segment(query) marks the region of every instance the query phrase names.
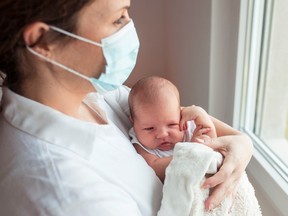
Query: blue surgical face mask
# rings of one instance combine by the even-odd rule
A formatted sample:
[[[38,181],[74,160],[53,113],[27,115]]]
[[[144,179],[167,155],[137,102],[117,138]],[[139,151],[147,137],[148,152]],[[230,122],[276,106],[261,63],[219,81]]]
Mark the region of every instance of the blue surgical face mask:
[[[38,53],[31,48],[27,46],[27,49],[33,54],[76,75],[81,77],[87,80],[92,83],[95,88],[98,92],[102,93],[113,90],[117,88],[122,85],[131,73],[136,63],[139,46],[139,41],[135,27],[132,20],[118,31],[115,33],[101,40],[101,44],[71,33],[54,26],[50,26],[51,29],[58,32],[74,38],[88,43],[94,45],[102,47],[104,56],[106,61],[105,72],[101,73],[100,77],[97,79],[88,77],[60,63],[50,59]]]

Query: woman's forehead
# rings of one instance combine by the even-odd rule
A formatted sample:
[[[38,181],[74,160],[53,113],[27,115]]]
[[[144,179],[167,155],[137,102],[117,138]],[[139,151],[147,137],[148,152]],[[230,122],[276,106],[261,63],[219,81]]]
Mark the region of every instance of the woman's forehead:
[[[95,9],[93,10],[97,10],[97,12],[102,12],[102,14],[108,13],[114,13],[121,10],[130,8],[130,0],[96,0],[90,5]]]

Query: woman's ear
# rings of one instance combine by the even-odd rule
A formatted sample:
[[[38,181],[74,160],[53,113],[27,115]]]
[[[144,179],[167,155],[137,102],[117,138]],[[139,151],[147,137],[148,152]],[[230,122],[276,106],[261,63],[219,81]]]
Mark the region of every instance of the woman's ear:
[[[129,119],[132,124],[134,123],[132,116],[130,114]]]
[[[47,51],[49,51],[49,47],[45,42],[41,40],[45,34],[49,31],[49,26],[46,24],[42,22],[36,22],[29,25],[24,29],[23,34],[23,38],[25,45],[32,47],[33,45],[33,49],[39,53],[46,56],[47,55]]]

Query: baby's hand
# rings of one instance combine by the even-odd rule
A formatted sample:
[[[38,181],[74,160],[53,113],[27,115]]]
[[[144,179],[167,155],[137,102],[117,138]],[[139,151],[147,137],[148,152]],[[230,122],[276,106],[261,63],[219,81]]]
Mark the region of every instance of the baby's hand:
[[[196,136],[207,135],[211,130],[211,128],[209,127],[203,127],[203,125],[197,125],[197,126],[193,132],[193,136],[198,137]]]
[[[198,117],[204,113],[207,114],[205,110],[198,106],[192,105],[193,106],[184,107],[181,109],[181,113],[180,126],[180,130],[185,130],[187,129],[187,125],[186,122],[192,120],[194,120],[195,121]]]
[[[191,142],[195,142],[203,144],[204,143],[209,143],[213,140],[212,139],[210,136],[203,134],[198,136],[194,136],[194,133],[192,139],[191,137]]]
[[[183,107],[181,110],[181,117],[179,125],[180,126],[180,130],[186,130],[187,126],[185,122],[193,120],[197,127],[193,133],[194,135],[192,136],[197,136],[204,135],[202,134],[208,135],[213,138],[217,137],[216,129],[211,118],[207,112],[202,108],[198,106],[193,105],[188,107]]]

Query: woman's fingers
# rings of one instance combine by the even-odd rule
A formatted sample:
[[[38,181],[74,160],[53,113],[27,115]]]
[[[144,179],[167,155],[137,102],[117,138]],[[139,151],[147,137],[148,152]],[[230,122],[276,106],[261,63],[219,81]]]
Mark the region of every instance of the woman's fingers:
[[[209,178],[203,183],[202,188],[211,188],[211,193],[205,202],[205,209],[210,210],[219,205],[227,196],[231,195],[233,191],[237,188],[238,182],[243,172],[242,166],[238,159],[235,155],[235,151],[229,148],[229,145],[225,145],[224,142],[219,142],[219,139],[216,138],[204,143],[204,144],[213,148],[218,151],[224,156],[224,160],[222,165],[217,173]]]
[[[206,179],[203,184],[202,187],[205,188],[211,188],[217,186],[218,184],[222,184],[224,182],[233,175],[234,167],[232,164],[228,164],[224,162],[219,171],[212,176]]]
[[[227,196],[232,196],[232,192],[234,192],[237,187],[239,179],[237,172],[235,173],[232,165],[226,165],[224,164],[222,168],[214,175],[206,180],[203,184],[203,188],[211,188],[211,193],[205,202],[205,207],[208,211],[214,208],[220,204],[223,200],[227,198]]]
[[[225,199],[230,196],[232,197],[235,190],[235,185],[238,185],[237,181],[233,181],[233,182],[228,181],[216,186],[216,187],[211,190],[212,192],[205,202],[205,209],[207,210],[211,210],[216,207]]]

